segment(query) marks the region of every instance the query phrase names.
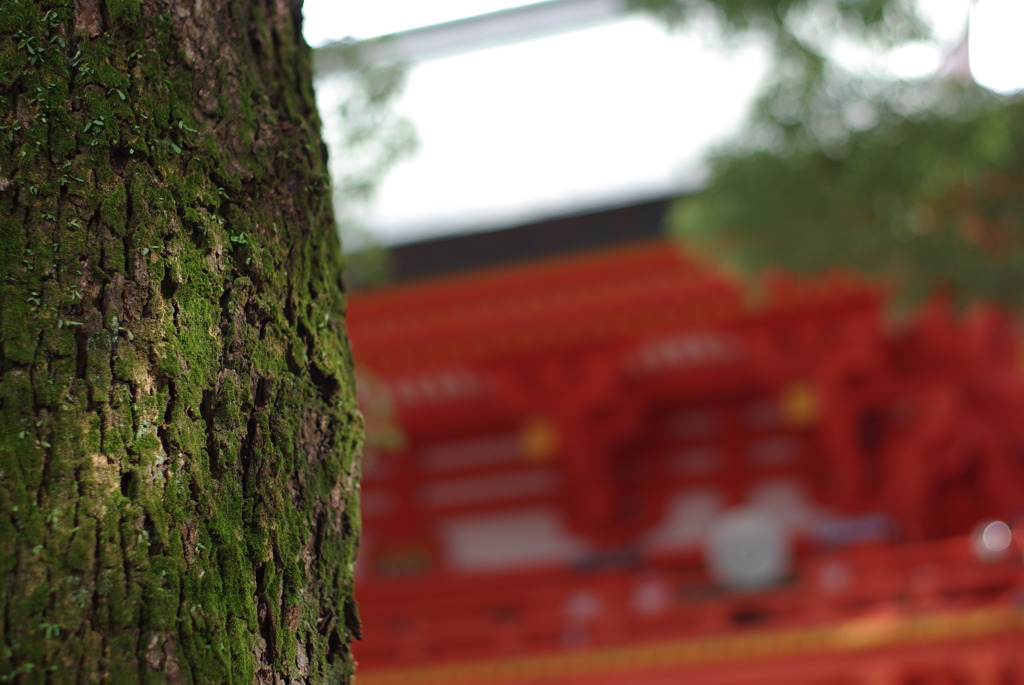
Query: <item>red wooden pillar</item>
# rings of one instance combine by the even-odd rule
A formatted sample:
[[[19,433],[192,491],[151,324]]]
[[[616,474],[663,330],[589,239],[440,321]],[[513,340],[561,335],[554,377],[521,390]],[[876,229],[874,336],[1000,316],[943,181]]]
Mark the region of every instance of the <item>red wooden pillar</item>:
[[[495,372],[499,401],[508,413],[524,425],[546,423],[554,433],[554,459],[561,476],[562,502],[567,524],[575,532],[598,542],[616,543],[616,538],[628,533],[622,529],[619,510],[623,498],[617,476],[617,461],[632,456],[621,453],[624,441],[635,433],[642,416],[641,408],[636,404],[643,399],[623,389],[622,359],[615,349],[598,349],[548,357],[505,367]]]

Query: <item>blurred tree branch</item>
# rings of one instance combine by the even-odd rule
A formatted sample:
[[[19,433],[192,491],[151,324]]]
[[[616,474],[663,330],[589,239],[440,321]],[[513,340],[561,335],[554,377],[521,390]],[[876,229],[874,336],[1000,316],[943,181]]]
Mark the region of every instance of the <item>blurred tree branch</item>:
[[[335,138],[328,142],[337,149],[344,150],[346,154],[330,158],[337,225],[346,251],[346,282],[356,287],[386,282],[390,276],[387,250],[374,240],[365,226],[365,216],[384,177],[395,165],[415,152],[419,144],[414,125],[394,108],[404,86],[409,66],[403,63],[375,64],[365,56],[357,43],[347,44],[341,43],[316,52],[318,68],[334,73],[335,85],[343,94],[337,112],[327,112],[324,117],[336,117]]]

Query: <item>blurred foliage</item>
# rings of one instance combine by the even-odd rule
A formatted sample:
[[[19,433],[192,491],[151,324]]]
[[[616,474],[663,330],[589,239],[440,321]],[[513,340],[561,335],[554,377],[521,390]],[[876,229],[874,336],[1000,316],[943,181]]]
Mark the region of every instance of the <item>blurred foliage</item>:
[[[744,134],[712,155],[706,188],[698,195],[679,202],[670,218],[671,230],[688,244],[750,274],[774,265],[803,274],[847,267],[892,283],[898,304],[911,305],[940,290],[962,305],[981,299],[1020,307],[1024,300],[1024,102],[993,95],[976,86],[937,76],[917,81],[899,81],[878,66],[889,49],[927,38],[911,4],[894,0],[633,0],[633,6],[657,13],[671,23],[689,20],[698,12],[715,18],[724,35],[767,37],[774,63]],[[858,52],[862,58],[853,67],[835,57]]]
[[[335,211],[346,256],[346,283],[357,288],[387,282],[391,276],[387,250],[373,239],[366,226],[365,218],[381,182],[393,166],[411,155],[419,145],[413,123],[396,111],[395,102],[403,90],[408,66],[400,63],[374,64],[364,55],[356,43],[339,42],[316,50],[317,66],[325,72],[334,72],[344,95],[338,113],[337,137],[330,142],[334,150],[343,152],[331,158]]]
[[[798,133],[789,123],[793,121],[806,121],[816,113],[815,105],[823,93],[847,80],[848,74],[834,56],[840,52],[882,53],[897,47],[926,39],[928,31],[916,12],[914,0],[626,0],[632,10],[653,14],[674,28],[701,21],[701,27],[718,26],[718,39],[727,44],[755,41],[764,44],[773,62],[769,79],[756,109],[763,115],[777,111],[782,129],[774,134]]]
[[[395,112],[393,105],[405,82],[406,68],[400,64],[377,65],[363,64],[349,73],[349,86],[347,95],[341,107],[341,149],[346,151],[345,159],[340,161],[340,174],[335,179],[335,192],[347,202],[365,202],[372,198],[376,189],[386,172],[396,163],[413,152],[418,144],[416,134],[411,122]]]
[[[914,304],[941,288],[963,305],[977,298],[1017,306],[1024,304],[1024,178],[1024,102],[991,104],[992,99],[976,92],[964,95],[960,113],[941,109],[909,117],[895,117],[868,130],[852,132],[840,150],[818,147],[721,153],[714,161],[709,185],[699,196],[677,203],[669,222],[683,240],[748,273],[767,265],[780,265],[802,274],[843,267],[882,277],[893,285],[900,304]]]
[[[695,13],[710,8],[734,29],[755,28],[759,30],[780,28],[794,11],[826,9],[853,26],[872,28],[897,18],[895,11],[914,21],[901,26],[916,25],[912,5],[904,0],[816,0],[628,0],[630,9],[649,11],[674,24],[682,23],[692,18]]]

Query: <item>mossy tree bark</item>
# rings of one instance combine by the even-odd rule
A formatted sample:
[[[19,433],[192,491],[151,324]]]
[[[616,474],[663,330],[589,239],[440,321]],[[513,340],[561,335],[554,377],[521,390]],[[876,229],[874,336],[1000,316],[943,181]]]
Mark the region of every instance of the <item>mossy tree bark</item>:
[[[309,51],[301,39],[297,0],[5,0],[0,9],[0,470],[0,683],[208,683],[349,682],[352,669],[347,646],[358,629],[350,578],[358,534],[357,485],[361,420],[356,409],[344,322],[341,265],[311,83]]]

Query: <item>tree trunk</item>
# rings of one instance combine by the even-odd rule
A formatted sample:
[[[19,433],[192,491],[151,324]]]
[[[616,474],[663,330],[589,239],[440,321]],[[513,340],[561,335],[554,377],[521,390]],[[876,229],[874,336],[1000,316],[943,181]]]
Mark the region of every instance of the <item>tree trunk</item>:
[[[0,455],[0,683],[348,683],[352,668],[347,644],[359,631],[350,582],[358,535],[358,453],[362,432],[345,333],[341,263],[311,82],[309,51],[300,36],[299,0],[3,0],[0,10]]]

